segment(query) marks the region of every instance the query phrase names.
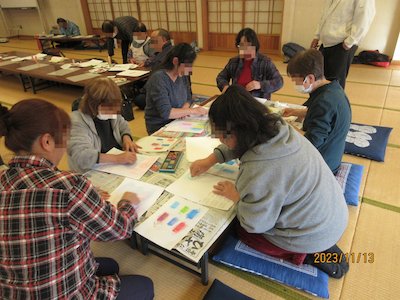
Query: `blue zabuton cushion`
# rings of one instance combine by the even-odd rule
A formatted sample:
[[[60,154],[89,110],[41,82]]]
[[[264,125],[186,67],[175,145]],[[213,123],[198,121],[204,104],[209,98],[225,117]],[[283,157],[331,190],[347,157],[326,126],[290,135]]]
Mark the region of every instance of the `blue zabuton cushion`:
[[[277,258],[272,257],[257,251],[251,248],[233,236],[229,236],[217,254],[213,256],[213,260],[224,264],[228,266],[259,275],[305,291],[314,295],[325,298],[329,298],[328,281],[328,275],[312,266],[304,264],[300,266],[295,265]]]
[[[359,193],[363,172],[364,167],[361,165],[346,163],[342,162],[340,167],[338,171],[335,176],[343,190],[344,196],[347,204],[357,206],[359,199]]]
[[[345,153],[363,157],[378,161],[384,161],[385,153],[388,140],[390,134],[393,129],[388,127],[375,126],[352,123],[346,138]]]

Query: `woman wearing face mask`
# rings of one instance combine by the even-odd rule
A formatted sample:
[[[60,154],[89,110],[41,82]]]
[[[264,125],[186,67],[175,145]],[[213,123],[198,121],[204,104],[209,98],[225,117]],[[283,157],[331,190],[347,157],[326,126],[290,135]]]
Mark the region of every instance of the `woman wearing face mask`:
[[[130,48],[128,52],[128,60],[132,63],[140,65],[138,66],[143,66],[145,61],[152,55],[153,51],[150,45],[150,38],[147,34],[147,28],[143,23],[139,23],[135,29],[133,33],[133,40]]]
[[[190,115],[203,115],[208,112],[204,107],[191,108],[192,98],[191,87],[189,77],[192,70],[192,65],[196,57],[196,53],[188,43],[182,43],[175,46],[169,51],[164,60],[159,67],[158,70],[153,72],[146,85],[146,97],[145,118],[147,131],[150,135],[155,132],[168,123],[175,119],[181,118]]]
[[[234,84],[238,84],[246,88],[253,96],[262,98],[271,99],[271,93],[272,93],[280,89],[283,85],[283,79],[279,72],[271,60],[259,52],[260,45],[256,34],[252,28],[243,28],[238,34],[236,38],[236,46],[239,50],[239,55],[229,60],[228,64],[225,67],[218,75],[216,79],[218,88],[223,92],[229,87],[230,81]]]
[[[338,171],[344,151],[346,138],[351,122],[351,109],[349,101],[338,81],[335,80],[331,82],[325,79],[324,74],[324,62],[323,57],[320,51],[312,49],[301,52],[291,59],[287,67],[287,72],[293,82],[297,91],[309,94],[309,99],[304,103],[305,109],[285,109],[283,116],[296,116],[300,119],[304,119],[303,126],[304,135],[319,151],[334,174]]]
[[[73,170],[80,172],[84,172],[91,168],[97,163],[133,164],[136,160],[136,154],[138,147],[133,141],[130,129],[126,120],[120,115],[121,101],[121,93],[118,87],[111,79],[105,78],[100,78],[92,81],[85,87],[84,94],[81,101],[79,110],[73,111],[71,117],[72,123],[71,134],[67,150],[69,166]],[[126,152],[116,155],[105,153],[114,147]]]
[[[218,97],[210,107],[209,116],[213,134],[220,139],[221,143],[207,158],[193,162],[190,168],[192,176],[197,176],[205,172],[216,163],[222,163],[236,158],[240,159],[240,170],[235,184],[228,181],[221,181],[214,188],[215,193],[224,196],[237,203],[238,235],[243,242],[263,253],[299,264],[306,263],[314,265],[333,277],[340,278],[347,272],[348,266],[340,249],[336,245],[346,228],[348,219],[348,211],[342,189],[316,149],[290,126],[277,115],[269,113],[268,109],[257,101],[241,86],[233,85],[225,93]],[[314,253],[322,252],[338,258],[326,263],[316,263]]]

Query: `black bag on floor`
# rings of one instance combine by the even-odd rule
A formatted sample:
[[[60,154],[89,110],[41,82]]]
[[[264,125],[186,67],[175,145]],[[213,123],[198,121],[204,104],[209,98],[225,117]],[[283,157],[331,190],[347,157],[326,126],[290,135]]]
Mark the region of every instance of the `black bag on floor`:
[[[287,43],[282,46],[282,50],[285,57],[284,62],[286,63],[299,52],[305,50],[305,48],[295,43],[289,42],[291,43]]]

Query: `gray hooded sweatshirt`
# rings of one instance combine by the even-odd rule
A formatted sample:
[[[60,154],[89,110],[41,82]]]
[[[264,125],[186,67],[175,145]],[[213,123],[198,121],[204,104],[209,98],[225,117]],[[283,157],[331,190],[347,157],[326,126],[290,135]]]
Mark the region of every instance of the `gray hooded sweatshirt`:
[[[306,139],[285,123],[280,126],[279,134],[266,143],[258,145],[244,153],[240,159],[240,166],[236,187],[240,195],[237,211],[237,216],[241,225],[247,232],[263,234],[266,239],[275,245],[283,249],[299,253],[313,253],[323,251],[337,243],[346,228],[348,220],[348,209],[346,205],[342,190],[331,171],[316,148]],[[219,162],[228,161],[236,156],[225,145],[221,145],[213,151]]]

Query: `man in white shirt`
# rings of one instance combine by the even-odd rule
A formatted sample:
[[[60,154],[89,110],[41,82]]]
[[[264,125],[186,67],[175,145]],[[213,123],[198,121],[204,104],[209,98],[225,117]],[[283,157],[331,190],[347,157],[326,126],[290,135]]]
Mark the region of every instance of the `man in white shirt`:
[[[345,83],[348,72],[359,43],[365,36],[369,29],[375,14],[375,0],[325,0],[322,17],[316,31],[315,36],[311,44],[311,48],[317,48],[319,43],[321,43],[320,50],[324,56],[324,61],[325,77],[329,80],[337,79],[342,87],[345,88]]]

